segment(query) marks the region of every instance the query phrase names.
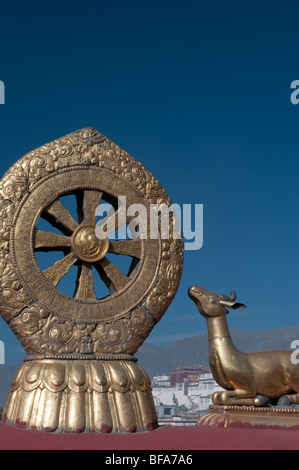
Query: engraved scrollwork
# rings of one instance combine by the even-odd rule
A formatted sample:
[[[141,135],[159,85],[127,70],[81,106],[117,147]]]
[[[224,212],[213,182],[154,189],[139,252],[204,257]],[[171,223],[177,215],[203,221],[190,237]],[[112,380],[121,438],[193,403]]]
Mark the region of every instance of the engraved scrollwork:
[[[133,312],[129,320],[125,319],[127,322],[127,327],[130,332],[130,336],[127,349],[132,354],[134,354],[145,340],[155,325],[156,323],[153,315],[148,312],[145,308],[140,307]]]
[[[80,334],[74,325],[70,322],[64,321],[59,321],[54,317],[49,321],[48,321],[41,337],[47,350],[46,352],[49,353],[56,351],[60,354],[65,353],[70,353],[76,351],[77,343],[76,336],[80,338]]]
[[[43,312],[36,304],[24,309],[24,310],[10,322],[10,326],[12,330],[16,335],[19,339],[21,344],[25,350],[29,354],[41,354],[45,352],[45,350],[42,346],[41,333],[42,335],[42,329],[45,322],[43,321],[48,317],[48,313]]]
[[[155,203],[157,199],[161,194],[165,195],[165,192],[160,184],[144,166],[115,144],[107,140],[99,150],[99,166],[110,169],[116,173],[121,175],[129,182],[134,184],[151,202]],[[168,199],[167,198],[169,204],[169,197]]]
[[[0,287],[0,298],[2,315],[5,320],[9,322],[13,316],[23,308],[30,303],[30,301],[27,296],[22,285],[15,274],[10,263],[8,263],[3,267],[2,276],[2,283]]]
[[[102,324],[98,325],[94,331],[93,337],[94,345],[94,353],[121,353],[123,350],[123,342],[125,337],[127,336],[127,332],[125,330],[123,322],[116,322],[106,324]]]
[[[25,309],[15,318],[9,323],[14,332],[19,338],[22,345],[28,354],[56,353],[57,354],[79,352],[83,333],[81,328],[71,322],[66,322],[58,319],[45,310],[35,304]]]
[[[156,320],[159,321],[161,317],[161,312],[166,310],[172,301],[177,291],[182,271],[183,261],[183,244],[181,240],[171,239],[163,244],[162,261],[160,267],[158,282],[155,286],[145,302],[145,307],[154,314]]]
[[[134,354],[147,337],[149,333],[155,325],[155,321],[152,315],[143,308],[139,308],[128,314],[116,323],[116,322],[100,325],[98,325],[93,334],[94,348],[94,353],[123,353]]]

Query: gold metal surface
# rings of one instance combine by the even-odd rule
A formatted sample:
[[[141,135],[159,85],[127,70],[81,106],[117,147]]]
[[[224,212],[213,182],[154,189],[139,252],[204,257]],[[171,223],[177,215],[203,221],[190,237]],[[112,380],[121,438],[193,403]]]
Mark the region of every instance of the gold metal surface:
[[[144,166],[115,144],[94,129],[86,128],[75,132],[36,149],[23,157],[5,174],[0,183],[0,313],[17,337],[35,365],[32,370],[41,378],[49,366],[41,359],[51,357],[51,371],[61,371],[64,357],[75,362],[88,382],[80,379],[77,385],[81,391],[72,390],[69,406],[72,416],[89,413],[103,406],[102,402],[87,404],[92,388],[92,364],[96,357],[108,355],[118,363],[120,355],[133,356],[168,308],[178,289],[183,267],[183,242],[173,237],[172,220],[169,221],[169,238],[162,241],[160,230],[156,239],[149,239],[149,224],[140,224],[141,237],[136,239],[108,240],[109,230],[105,239],[97,239],[95,229],[97,224],[96,209],[104,201],[115,209],[116,220],[115,231],[125,227],[135,218],[130,216],[121,217],[118,199],[125,196],[127,205],[141,204],[149,217],[151,204],[171,206],[171,202],[163,187]],[[133,415],[140,418],[136,430],[147,428],[147,421],[153,423],[154,408],[150,394],[141,395],[133,392],[139,388],[136,369],[132,369],[124,363],[120,369],[131,385],[125,393],[119,394],[123,389],[119,388],[113,401],[109,399],[112,385],[103,391],[109,413],[116,413],[119,419],[133,407]],[[45,391],[49,405],[45,408],[39,396],[44,396],[38,386],[25,404],[32,424],[34,414],[46,413],[42,428],[53,419],[51,408],[58,389]],[[18,386],[20,393],[10,394],[6,408],[6,420],[12,423],[24,422],[15,410],[13,403],[31,386],[23,374],[28,368],[21,368],[22,379]],[[62,280],[76,271],[72,294],[66,294],[61,287]],[[120,268],[111,256],[129,259],[129,269]],[[124,428],[111,418],[108,428],[114,433]],[[39,253],[47,253],[48,266],[41,266]],[[63,417],[56,428],[62,430],[71,428]],[[75,201],[76,211],[71,210],[68,205],[68,196]],[[115,370],[104,364],[107,379]],[[65,398],[60,398],[62,417],[65,404]],[[23,410],[25,401],[21,401],[17,408]],[[99,293],[98,288],[101,284],[106,290]],[[141,414],[140,407],[148,408],[148,416],[145,409]],[[89,423],[84,429],[90,429]]]
[[[103,239],[98,239],[95,232],[95,225],[84,225],[77,228],[77,229],[73,234],[71,240],[73,251],[76,257],[81,261],[88,263],[94,263],[100,260],[105,257],[109,249],[109,241],[107,237]]]
[[[245,405],[257,407],[275,403],[277,406],[289,404],[299,404],[299,366],[291,362],[292,351],[284,350],[275,350],[247,353],[239,351],[234,345],[227,324],[226,316],[229,312],[226,307],[238,310],[246,308],[243,304],[235,302],[236,295],[233,291],[231,297],[216,294],[208,291],[198,286],[191,286],[188,292],[189,296],[195,303],[199,312],[203,315],[207,322],[209,342],[209,360],[211,370],[216,381],[226,391],[214,393],[212,398],[215,405]]]
[[[81,360],[77,357],[68,359],[52,359],[36,360],[27,362],[20,368],[13,381],[4,412],[3,418],[4,422],[12,423],[21,428],[42,430],[49,432],[113,432],[143,432],[154,429],[157,425],[156,412],[151,393],[150,381],[144,370],[133,361],[111,357],[89,360]]]
[[[299,430],[299,409],[286,408],[266,407],[243,406],[217,405],[212,405],[210,408],[210,412],[199,419],[197,423],[198,426],[226,427],[236,427],[246,428],[258,427],[259,429],[273,427],[277,430],[277,427]]]

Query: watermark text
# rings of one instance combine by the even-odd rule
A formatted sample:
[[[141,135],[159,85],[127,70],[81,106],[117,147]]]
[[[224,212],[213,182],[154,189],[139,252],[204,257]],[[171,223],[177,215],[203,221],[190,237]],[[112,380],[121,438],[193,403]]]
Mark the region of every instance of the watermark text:
[[[299,340],[293,340],[291,344],[291,349],[295,349],[294,350],[291,354],[291,363],[295,365],[298,365],[299,363]]]
[[[297,105],[299,102],[299,96],[298,98],[299,92],[299,80],[293,80],[291,83],[290,87],[291,89],[295,89],[296,90],[292,92],[290,96],[291,103],[295,105]]]
[[[166,205],[168,204],[150,204],[149,208],[142,204],[132,204],[127,206],[126,196],[120,196],[118,199],[118,207],[116,211],[110,204],[103,203],[98,206],[96,213],[97,217],[101,217],[101,220],[97,223],[95,232],[98,239],[104,239],[107,237],[118,240],[131,239],[158,239],[160,236],[162,240],[175,239],[184,239],[185,250],[199,250],[203,245],[203,204],[183,204],[182,207],[178,204]]]
[[[0,363],[1,365],[5,364],[5,345],[3,341],[0,341]]]
[[[0,80],[0,104],[5,104],[5,86],[4,82]]]

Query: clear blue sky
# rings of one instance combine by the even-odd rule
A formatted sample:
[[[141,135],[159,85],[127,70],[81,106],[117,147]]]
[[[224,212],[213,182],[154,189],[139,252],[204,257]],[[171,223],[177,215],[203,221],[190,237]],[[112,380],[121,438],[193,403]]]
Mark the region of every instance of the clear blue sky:
[[[204,204],[204,247],[196,252],[186,252],[183,277],[177,296],[164,317],[148,338],[151,343],[164,345],[182,337],[205,333],[206,325],[187,296],[187,288],[194,283],[219,293],[228,293],[233,289],[237,291],[239,300],[247,305],[247,311],[231,313],[228,318],[231,329],[263,330],[298,324],[298,247],[299,107],[290,103],[291,82],[299,78],[299,6],[298,1],[224,1],[205,2],[198,0],[104,1],[100,0],[35,2],[29,1],[1,3],[0,56],[0,78],[6,85],[6,104],[0,106],[0,144],[1,176],[17,160],[34,148],[82,127],[93,126],[144,164],[160,181],[175,203]],[[24,355],[5,323],[1,321],[0,338],[6,342],[7,364]]]

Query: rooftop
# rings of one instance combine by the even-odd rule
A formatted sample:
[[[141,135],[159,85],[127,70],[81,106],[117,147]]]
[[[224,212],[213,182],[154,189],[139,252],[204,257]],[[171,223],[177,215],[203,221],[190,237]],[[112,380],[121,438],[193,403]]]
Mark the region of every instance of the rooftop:
[[[18,429],[0,422],[0,450],[101,450],[105,451],[114,450],[156,450],[236,450],[299,450],[299,429],[269,428],[265,429],[233,427],[229,428],[189,426],[185,427],[177,427],[163,426],[154,431],[140,434],[63,434],[56,434]],[[197,454],[193,454],[195,460]]]

